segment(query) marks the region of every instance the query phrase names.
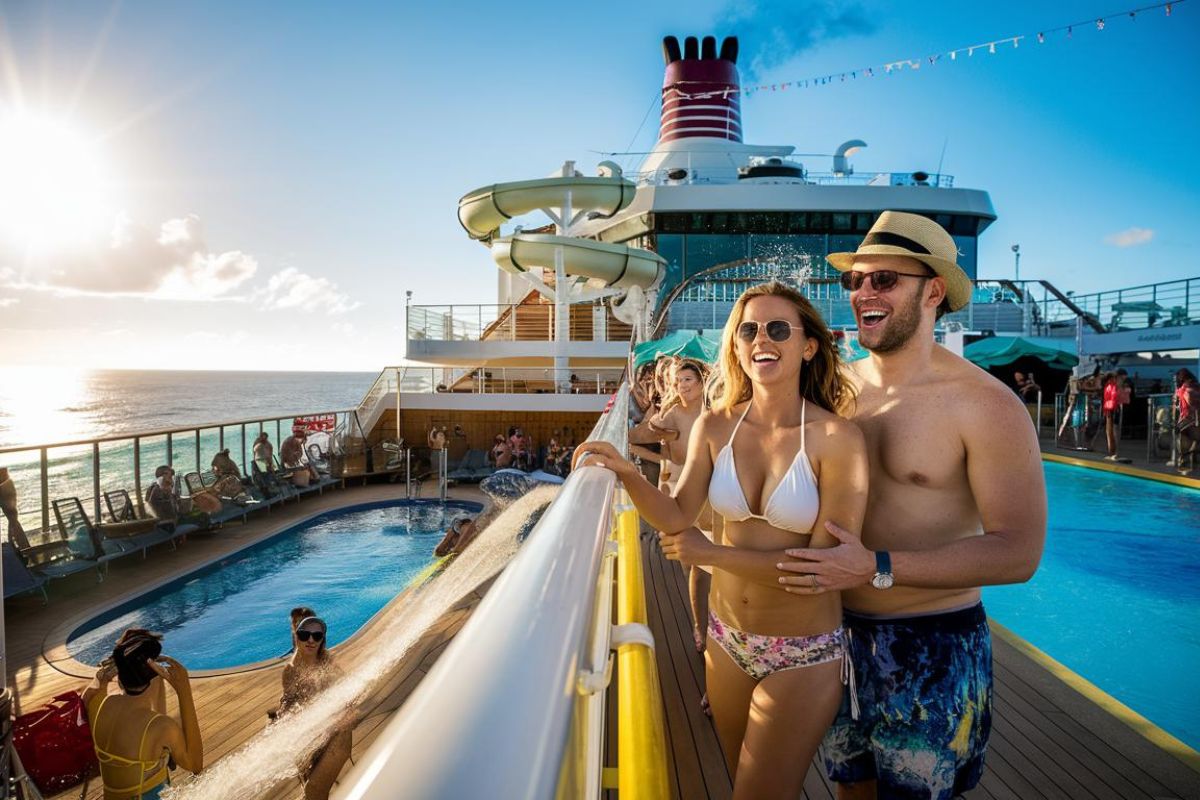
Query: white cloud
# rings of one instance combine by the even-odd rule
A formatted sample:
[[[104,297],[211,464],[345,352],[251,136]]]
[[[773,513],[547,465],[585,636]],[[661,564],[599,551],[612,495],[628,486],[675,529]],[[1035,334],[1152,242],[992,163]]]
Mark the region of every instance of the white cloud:
[[[1122,248],[1141,245],[1151,241],[1155,232],[1151,229],[1136,227],[1132,227],[1125,230],[1106,236],[1104,240],[1107,244]]]
[[[0,309],[9,307],[15,305],[21,301],[17,298],[11,297],[0,297]]]
[[[252,277],[259,266],[254,258],[239,251],[211,252],[206,244],[200,219],[194,215],[165,221],[156,229],[121,216],[116,221],[108,241],[66,253],[42,257],[37,263],[27,264],[22,280],[18,282],[13,268],[0,270],[0,281],[23,288],[103,295],[128,295],[168,299],[196,300],[233,299],[228,294]],[[0,251],[0,262],[21,263],[16,253]]]
[[[255,297],[263,308],[280,310],[293,309],[309,312],[322,311],[329,315],[342,314],[359,307],[360,303],[351,301],[348,295],[340,291],[335,283],[325,278],[318,278],[290,267],[271,276],[266,287],[257,291]]]

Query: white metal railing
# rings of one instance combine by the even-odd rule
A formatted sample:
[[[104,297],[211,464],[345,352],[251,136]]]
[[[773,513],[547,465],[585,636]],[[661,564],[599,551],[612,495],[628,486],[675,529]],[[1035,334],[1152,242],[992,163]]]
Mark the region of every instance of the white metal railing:
[[[18,519],[33,539],[51,529],[51,502],[53,498],[78,497],[97,521],[101,518],[103,492],[127,488],[135,501],[141,503],[143,486],[150,486],[156,466],[171,465],[181,474],[192,471],[204,472],[217,452],[229,447],[233,459],[239,463],[245,476],[250,474],[253,440],[262,431],[274,436],[272,443],[276,454],[283,439],[290,435],[293,423],[302,418],[329,418],[329,435],[336,440],[354,425],[355,410],[338,410],[228,421],[37,445],[0,448],[0,466],[7,468],[18,494]]]
[[[553,341],[555,333],[555,306],[547,302],[498,305],[410,305],[407,310],[407,339],[412,341]],[[570,337],[571,341],[628,341],[630,333],[629,326],[616,320],[603,301],[571,305]]]
[[[612,394],[621,380],[622,370],[580,367],[571,369],[499,367],[471,368],[409,367],[400,368],[398,383],[401,392],[412,393],[538,394],[544,393],[565,394]]]
[[[591,774],[577,775],[568,766],[587,762],[589,746],[604,727],[595,725],[596,714],[602,714],[610,630],[606,615],[595,614],[613,523],[616,478],[609,470],[581,468],[574,471],[522,547],[427,676],[340,785],[341,800],[381,800],[385,798],[580,797],[599,784],[600,759],[593,759],[586,768]],[[613,407],[592,433],[624,450],[628,408],[627,392],[619,392]]]

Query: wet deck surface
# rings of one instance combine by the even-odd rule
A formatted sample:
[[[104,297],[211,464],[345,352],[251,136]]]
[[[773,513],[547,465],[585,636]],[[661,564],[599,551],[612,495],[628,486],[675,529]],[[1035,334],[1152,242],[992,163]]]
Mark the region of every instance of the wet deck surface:
[[[983,781],[966,797],[1005,800],[1101,798],[1110,799],[1200,798],[1200,774],[1158,747],[998,636],[994,636],[995,688],[993,725]],[[654,540],[644,539],[648,619],[657,644],[656,655],[665,712],[673,796],[685,800],[731,797],[731,784],[711,721],[699,709],[703,686],[703,659],[693,648],[686,578],[678,564],[663,559]],[[814,800],[835,798],[835,791],[816,762],[808,773],[803,798]]]
[[[191,536],[174,551],[164,545],[153,549],[145,560],[130,558],[111,563],[108,578],[97,584],[95,572],[84,572],[50,584],[48,604],[42,605],[41,595],[28,595],[6,602],[8,679],[14,691],[17,714],[37,708],[57,694],[70,690],[82,691],[91,678],[65,672],[76,668],[66,664],[51,664],[44,655],[47,634],[72,617],[88,615],[127,594],[142,592],[150,584],[183,574],[212,559],[262,539],[298,521],[322,511],[363,502],[402,498],[403,486],[384,484],[328,492],[251,517],[247,524],[233,523],[212,534]],[[282,662],[234,675],[191,678],[208,766],[242,746],[267,725],[267,711],[276,708],[280,699]],[[480,595],[473,593],[462,599],[417,642],[359,712],[360,721],[353,732],[353,759],[357,759],[372,743],[391,715],[415,688],[468,617]],[[366,626],[361,635],[332,651],[342,669],[352,668],[357,660],[373,652],[373,634],[386,627],[386,612]],[[293,778],[263,797],[279,800],[301,797],[299,782]],[[90,781],[86,799],[103,798],[99,778]],[[456,498],[479,500],[478,492],[457,490]],[[58,796],[62,798],[80,798],[78,786]],[[173,692],[167,691],[170,713],[177,714]],[[187,782],[187,773],[176,769],[172,780]]]

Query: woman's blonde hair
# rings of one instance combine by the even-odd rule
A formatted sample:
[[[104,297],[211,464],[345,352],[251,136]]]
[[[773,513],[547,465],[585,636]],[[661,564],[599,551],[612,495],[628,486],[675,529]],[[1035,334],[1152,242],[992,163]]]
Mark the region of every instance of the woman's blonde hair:
[[[802,397],[832,412],[845,415],[851,411],[855,395],[854,388],[847,378],[833,334],[811,302],[798,291],[778,281],[773,281],[748,288],[736,301],[722,333],[719,364],[709,389],[713,410],[728,411],[752,397],[752,384],[737,359],[737,330],[742,322],[746,306],[752,298],[767,296],[781,297],[791,302],[797,310],[805,336],[818,342],[814,357],[802,366],[799,379],[799,392]]]

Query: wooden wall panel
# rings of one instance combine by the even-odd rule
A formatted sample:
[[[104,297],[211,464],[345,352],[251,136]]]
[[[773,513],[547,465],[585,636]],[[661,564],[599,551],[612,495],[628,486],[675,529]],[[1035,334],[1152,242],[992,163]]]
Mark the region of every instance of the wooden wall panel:
[[[507,434],[510,427],[519,426],[532,437],[534,449],[547,444],[553,430],[565,431],[563,438],[569,442],[573,436],[576,443],[582,442],[595,425],[599,415],[593,412],[527,412],[402,409],[400,430],[405,442],[414,447],[426,447],[428,432],[433,425],[446,426],[448,447],[451,459],[458,459],[469,449],[489,450],[497,433]],[[370,438],[373,443],[385,438],[394,438],[396,429],[394,409],[384,413]],[[465,437],[454,436],[455,425],[461,427]]]

